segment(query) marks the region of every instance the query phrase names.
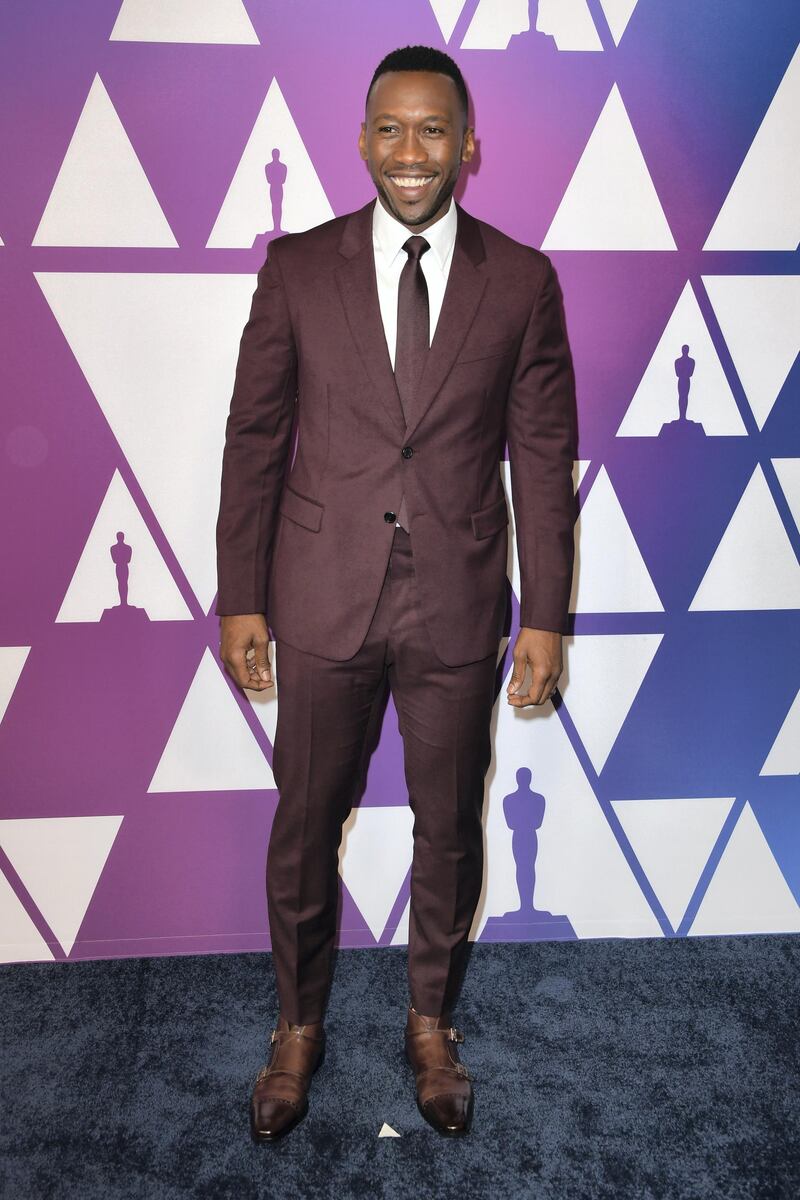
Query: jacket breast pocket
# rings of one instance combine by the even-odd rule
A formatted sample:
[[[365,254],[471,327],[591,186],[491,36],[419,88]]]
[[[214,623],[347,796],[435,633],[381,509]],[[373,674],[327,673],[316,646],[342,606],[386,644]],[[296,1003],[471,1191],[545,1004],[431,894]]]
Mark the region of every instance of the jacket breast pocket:
[[[510,335],[505,337],[488,341],[482,341],[476,340],[474,344],[466,344],[456,360],[456,364],[471,362],[489,358],[499,357],[510,353],[516,345],[517,339],[515,335]]]
[[[509,519],[506,499],[504,495],[491,504],[471,513],[471,520],[474,536],[478,539],[484,538],[500,530],[509,523]]]
[[[286,484],[280,501],[279,512],[296,523],[314,532],[319,530],[324,510],[324,506],[302,495]]]

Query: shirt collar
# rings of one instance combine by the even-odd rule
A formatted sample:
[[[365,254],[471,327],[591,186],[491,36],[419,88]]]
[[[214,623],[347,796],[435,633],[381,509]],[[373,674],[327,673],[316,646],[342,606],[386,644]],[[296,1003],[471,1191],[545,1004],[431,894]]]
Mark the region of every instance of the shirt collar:
[[[403,244],[415,231],[399,221],[390,214],[376,197],[373,214],[373,244],[383,255],[386,262],[390,265],[402,249]],[[422,232],[431,247],[431,251],[436,257],[439,267],[443,270],[454,245],[457,227],[457,212],[454,199],[451,194],[449,207],[443,216]]]

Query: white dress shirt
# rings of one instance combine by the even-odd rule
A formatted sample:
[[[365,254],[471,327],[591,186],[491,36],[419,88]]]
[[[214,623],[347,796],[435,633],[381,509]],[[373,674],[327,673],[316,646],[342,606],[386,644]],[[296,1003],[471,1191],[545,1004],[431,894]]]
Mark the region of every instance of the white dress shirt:
[[[380,309],[391,362],[394,368],[397,331],[397,313],[399,277],[409,256],[402,248],[404,242],[416,232],[393,217],[376,197],[373,215],[373,243]],[[455,242],[457,223],[457,213],[453,196],[444,215],[420,234],[431,244],[420,260],[428,291],[430,326],[429,344],[432,342],[443,299]]]
[[[394,369],[397,333],[397,317],[399,277],[409,257],[402,247],[404,242],[417,231],[407,227],[392,216],[376,197],[373,215],[373,246],[380,310],[391,363]],[[452,195],[446,213],[420,234],[429,242],[430,248],[420,258],[428,292],[429,314],[429,344],[432,342],[444,295],[456,236],[457,215]],[[404,498],[399,512],[403,515],[405,502]]]

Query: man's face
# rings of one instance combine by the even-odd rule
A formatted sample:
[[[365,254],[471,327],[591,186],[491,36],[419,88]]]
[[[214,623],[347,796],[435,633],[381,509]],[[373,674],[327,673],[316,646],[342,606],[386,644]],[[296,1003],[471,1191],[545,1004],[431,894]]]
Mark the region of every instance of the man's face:
[[[445,74],[427,71],[392,71],[380,76],[371,90],[359,139],[359,152],[367,164],[381,202],[396,219],[420,232],[442,216],[448,205],[458,177],[461,162],[470,160],[474,151],[473,128],[465,126],[455,83]]]

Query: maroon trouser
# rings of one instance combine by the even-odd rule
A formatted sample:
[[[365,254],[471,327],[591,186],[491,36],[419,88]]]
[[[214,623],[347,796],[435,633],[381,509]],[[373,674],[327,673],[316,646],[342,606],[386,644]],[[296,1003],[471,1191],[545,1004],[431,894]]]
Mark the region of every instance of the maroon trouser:
[[[375,612],[363,645],[351,659],[340,661],[314,656],[276,638],[278,709],[272,768],[280,795],[267,853],[267,902],[280,1011],[289,1022],[301,1024],[322,1020],[330,979],[338,900],[338,855],[343,823],[353,806],[370,719],[388,681],[403,738],[405,777],[414,820],[408,955],[409,999],[420,1014],[449,1016],[465,971],[468,936],[482,888],[484,779],[491,760],[490,724],[495,695],[497,653],[463,666],[446,666],[436,656],[420,611],[409,533],[396,525],[391,555]],[[322,587],[318,603],[326,603]]]

